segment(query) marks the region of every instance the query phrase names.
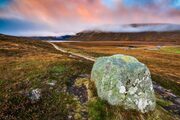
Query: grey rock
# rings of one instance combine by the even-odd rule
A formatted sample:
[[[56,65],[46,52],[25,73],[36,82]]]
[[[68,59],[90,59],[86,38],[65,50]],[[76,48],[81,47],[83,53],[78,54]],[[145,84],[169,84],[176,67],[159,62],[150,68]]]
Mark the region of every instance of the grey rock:
[[[72,116],[70,115],[69,114],[68,119],[72,119]]]
[[[30,100],[33,102],[39,101],[41,97],[41,90],[39,89],[34,89],[28,94],[30,95],[28,95]]]
[[[179,105],[180,105],[180,97],[176,97],[178,98],[175,98],[174,103],[175,103]]]
[[[118,54],[119,55],[115,55],[108,57],[101,57],[97,59],[93,67],[91,74],[91,78],[95,83],[97,90],[98,96],[102,99],[108,101],[109,104],[113,105],[117,105],[124,106],[125,109],[134,109],[139,111],[143,113],[155,110],[156,102],[151,77],[149,69],[143,63],[139,62],[136,58],[129,56]]]
[[[55,86],[57,82],[57,81],[54,80],[48,83],[47,84],[51,86]]]

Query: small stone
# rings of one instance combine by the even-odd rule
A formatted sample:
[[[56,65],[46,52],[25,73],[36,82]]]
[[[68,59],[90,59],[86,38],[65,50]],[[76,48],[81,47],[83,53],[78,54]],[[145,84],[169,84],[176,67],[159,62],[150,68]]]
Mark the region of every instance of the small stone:
[[[68,119],[71,119],[73,117],[70,115],[69,114]]]
[[[156,46],[157,49],[161,49],[162,46]]]
[[[39,89],[33,89],[28,95],[30,100],[33,102],[34,102],[38,101],[41,97],[41,90]]]
[[[57,82],[58,81],[52,81],[48,83],[47,84],[51,86],[55,86]]]

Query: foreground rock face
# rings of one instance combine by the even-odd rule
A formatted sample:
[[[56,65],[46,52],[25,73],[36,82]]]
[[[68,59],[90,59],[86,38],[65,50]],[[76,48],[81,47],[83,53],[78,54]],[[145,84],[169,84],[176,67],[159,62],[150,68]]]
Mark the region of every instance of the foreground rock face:
[[[143,113],[151,111],[155,109],[156,102],[151,78],[149,69],[144,64],[139,62],[136,58],[129,56],[122,55],[118,54],[120,55],[115,55],[108,57],[102,57],[97,59],[93,67],[91,75],[91,80],[95,81],[95,83],[97,90],[98,96],[102,99],[107,100],[109,104],[114,105],[118,105],[122,106],[126,109],[135,109]]]

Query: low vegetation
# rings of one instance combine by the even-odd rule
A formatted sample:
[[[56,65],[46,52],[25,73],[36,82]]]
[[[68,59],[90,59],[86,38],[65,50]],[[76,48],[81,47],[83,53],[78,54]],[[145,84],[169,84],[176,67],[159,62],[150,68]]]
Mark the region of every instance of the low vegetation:
[[[74,42],[76,43],[70,42],[72,43],[58,43],[58,45],[64,48],[74,52],[79,53],[86,55],[95,57],[106,56],[116,54],[121,54],[130,55],[135,57],[139,60],[144,63],[149,67],[152,74],[152,79],[166,88],[170,89],[175,93],[180,96],[179,90],[180,92],[180,72],[178,71],[180,68],[180,55],[178,52],[180,48],[179,46],[169,46],[165,47],[161,46],[160,47],[156,45],[157,46],[149,45],[140,45],[133,43],[136,45],[131,44],[131,46],[127,46],[126,41],[125,43],[113,42],[108,46],[106,43],[102,42],[97,44],[98,45],[94,44],[97,42],[88,42],[87,46],[85,43],[87,42]],[[106,44],[105,45],[105,46],[102,45]]]
[[[164,110],[160,105],[165,103],[161,102],[157,104],[159,104],[154,112],[147,114],[141,114],[135,111],[125,111],[122,107],[118,107],[110,106],[106,101],[100,100],[97,96],[96,89],[93,83],[89,78],[93,63],[82,59],[76,58],[71,58],[67,55],[55,50],[50,44],[46,42],[29,40],[26,38],[22,38],[12,37],[1,35],[0,38],[0,95],[0,118],[4,120],[8,120],[31,119],[43,119],[71,120],[76,119],[74,120],[84,119],[101,120],[112,119],[116,120],[121,119],[127,120],[132,119],[143,120],[145,119],[150,120],[154,118],[165,120],[174,120],[179,118]],[[35,89],[41,89],[41,96],[39,101],[34,102],[29,98],[28,94]],[[101,54],[102,53],[97,53],[97,56]],[[54,85],[49,83],[54,83]]]

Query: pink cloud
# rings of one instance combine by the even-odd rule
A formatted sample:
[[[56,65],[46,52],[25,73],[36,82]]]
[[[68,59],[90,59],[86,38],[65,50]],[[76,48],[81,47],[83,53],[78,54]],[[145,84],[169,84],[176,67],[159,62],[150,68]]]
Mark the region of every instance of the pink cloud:
[[[88,27],[101,25],[106,24],[118,24],[139,23],[180,23],[180,12],[177,10],[169,10],[164,12],[164,13],[159,10],[158,6],[151,6],[147,9],[133,8],[128,8],[124,6],[121,2],[117,2],[113,9],[109,8],[103,4],[101,0],[14,0],[14,2],[7,8],[0,11],[0,18],[8,18],[21,19],[35,22],[39,23],[43,23],[49,27],[56,32],[62,31],[69,32],[71,31],[76,32],[87,28]]]

